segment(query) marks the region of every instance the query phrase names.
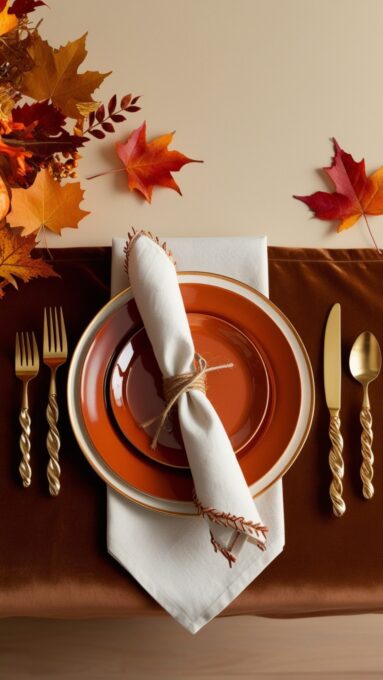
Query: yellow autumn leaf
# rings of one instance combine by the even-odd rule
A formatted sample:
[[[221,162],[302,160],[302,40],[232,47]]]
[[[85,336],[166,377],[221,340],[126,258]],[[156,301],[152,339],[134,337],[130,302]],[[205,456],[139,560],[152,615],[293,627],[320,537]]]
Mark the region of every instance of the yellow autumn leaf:
[[[8,220],[11,227],[23,227],[22,236],[34,233],[44,227],[55,233],[60,234],[63,228],[77,228],[80,220],[90,213],[78,207],[83,199],[84,192],[81,188],[79,182],[73,182],[62,185],[53,179],[48,170],[42,170],[38,174],[34,183],[27,189],[12,189],[12,209],[8,216]]]
[[[90,101],[92,102],[83,102],[77,103],[77,107],[78,113],[80,116],[84,118],[88,116],[91,112],[95,112],[100,105],[100,102],[94,101]]]
[[[77,70],[87,55],[85,47],[86,33],[82,37],[56,49],[52,47],[38,35],[35,36],[28,51],[34,63],[33,68],[25,73],[20,88],[22,93],[29,96],[38,101],[50,98],[55,106],[61,110],[66,116],[76,119],[79,117],[79,107],[85,103],[89,106],[93,101],[91,95],[109,73],[102,74],[97,71],[88,71],[78,75]]]
[[[3,289],[8,283],[17,288],[17,279],[27,282],[34,278],[41,277],[59,276],[54,271],[49,263],[45,261],[41,258],[31,257],[31,252],[34,248],[36,244],[34,235],[30,235],[24,238],[16,231],[12,229],[7,225],[3,225],[0,229],[0,299],[5,295]]]
[[[16,103],[10,94],[9,87],[0,86],[0,120],[8,121],[10,117],[10,114]]]
[[[17,27],[18,21],[16,15],[12,14],[8,14],[9,2],[7,2],[4,7],[0,14],[0,37]]]

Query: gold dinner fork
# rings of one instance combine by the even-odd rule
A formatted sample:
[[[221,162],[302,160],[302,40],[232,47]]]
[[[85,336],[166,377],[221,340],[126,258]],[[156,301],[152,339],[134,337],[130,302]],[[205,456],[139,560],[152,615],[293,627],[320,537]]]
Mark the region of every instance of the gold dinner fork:
[[[47,468],[47,474],[49,485],[49,491],[52,496],[57,496],[60,491],[60,477],[61,473],[59,461],[60,438],[57,426],[59,413],[58,409],[56,385],[56,372],[58,367],[66,362],[68,350],[66,333],[62,309],[60,306],[59,313],[55,306],[54,308],[44,308],[43,355],[43,361],[50,368],[51,374],[49,392],[49,398],[46,413],[49,429],[47,437],[47,447],[49,455],[49,460]]]
[[[35,336],[32,332],[32,341],[31,343],[29,332],[24,333],[16,333],[15,352],[15,371],[16,375],[23,383],[21,408],[19,416],[19,420],[22,431],[19,440],[19,444],[22,457],[19,466],[19,470],[24,487],[30,487],[32,473],[30,463],[30,451],[31,445],[30,441],[31,425],[31,420],[29,412],[28,391],[29,382],[38,374],[39,368],[39,356]]]

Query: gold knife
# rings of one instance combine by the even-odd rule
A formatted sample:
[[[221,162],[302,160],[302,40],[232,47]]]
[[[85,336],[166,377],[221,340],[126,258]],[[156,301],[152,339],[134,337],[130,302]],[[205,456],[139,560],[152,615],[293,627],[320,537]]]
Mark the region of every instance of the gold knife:
[[[342,455],[343,447],[343,440],[340,429],[341,387],[341,305],[337,303],[331,308],[328,318],[325,331],[324,346],[324,382],[326,402],[330,413],[329,435],[331,442],[331,449],[329,455],[329,463],[333,477],[329,489],[334,515],[341,518],[347,508],[342,497],[343,491],[344,464]]]

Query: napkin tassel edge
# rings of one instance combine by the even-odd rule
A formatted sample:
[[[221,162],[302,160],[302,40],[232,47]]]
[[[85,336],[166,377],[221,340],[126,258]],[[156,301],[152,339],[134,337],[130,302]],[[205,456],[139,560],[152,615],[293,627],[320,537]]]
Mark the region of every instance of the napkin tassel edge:
[[[168,248],[166,242],[161,243],[159,237],[155,235],[150,231],[142,230],[136,230],[133,226],[127,236],[127,240],[125,244],[124,251],[125,258],[124,265],[125,272],[129,275],[128,269],[130,252],[133,244],[140,236],[146,236],[155,243],[161,248],[162,248],[176,268],[176,263],[174,259],[172,251]]]

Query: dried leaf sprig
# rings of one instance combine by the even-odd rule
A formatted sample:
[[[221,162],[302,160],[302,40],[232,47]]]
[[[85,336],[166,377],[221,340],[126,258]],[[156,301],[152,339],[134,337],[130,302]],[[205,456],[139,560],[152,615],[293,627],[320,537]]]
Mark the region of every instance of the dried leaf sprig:
[[[132,97],[130,93],[122,97],[119,110],[116,111],[117,101],[117,96],[116,94],[111,97],[106,110],[102,103],[95,111],[90,112],[88,120],[88,127],[82,133],[83,135],[90,134],[95,138],[102,139],[106,136],[105,133],[114,133],[115,129],[112,122],[117,123],[125,121],[126,117],[123,112],[133,113],[141,110],[141,107],[136,105],[141,96]]]

